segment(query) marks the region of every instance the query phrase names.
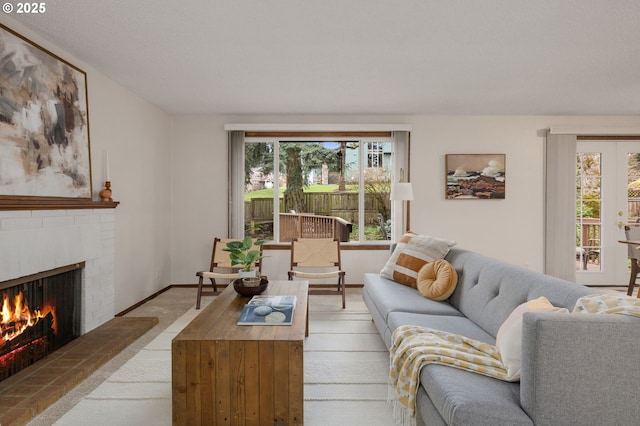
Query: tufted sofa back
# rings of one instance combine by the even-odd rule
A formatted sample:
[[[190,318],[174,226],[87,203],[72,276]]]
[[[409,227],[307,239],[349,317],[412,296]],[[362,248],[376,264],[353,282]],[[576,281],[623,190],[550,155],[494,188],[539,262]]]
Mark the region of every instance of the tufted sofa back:
[[[445,258],[453,265],[458,274],[458,286],[448,301],[471,320],[495,337],[499,328],[511,312],[519,305],[529,300],[544,296],[555,306],[572,310],[578,298],[598,291],[573,283],[462,249],[452,248]]]

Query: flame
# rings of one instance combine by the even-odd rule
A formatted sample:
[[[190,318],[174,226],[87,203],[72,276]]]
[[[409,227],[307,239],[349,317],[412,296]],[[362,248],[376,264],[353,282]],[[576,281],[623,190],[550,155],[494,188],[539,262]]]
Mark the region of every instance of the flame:
[[[0,312],[1,318],[0,322],[1,336],[1,341],[6,342],[12,340],[24,332],[28,328],[34,326],[42,318],[51,312],[53,317],[53,321],[52,326],[54,333],[57,333],[56,326],[55,308],[46,305],[42,310],[38,309],[31,311],[26,300],[23,295],[22,290],[13,297],[13,304],[6,292],[3,292],[3,298],[2,309]]]

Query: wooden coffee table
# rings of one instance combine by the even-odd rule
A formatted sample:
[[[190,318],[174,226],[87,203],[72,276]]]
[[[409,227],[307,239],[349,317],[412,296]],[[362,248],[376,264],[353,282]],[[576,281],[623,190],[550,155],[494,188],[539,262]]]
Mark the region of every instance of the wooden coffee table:
[[[268,325],[238,326],[237,322],[242,308],[251,298],[238,296],[231,284],[188,325],[172,340],[172,377],[173,425],[261,425],[274,424],[303,425],[303,342],[308,330],[308,281],[271,281],[264,294],[277,295],[297,295],[297,301],[292,325]]]

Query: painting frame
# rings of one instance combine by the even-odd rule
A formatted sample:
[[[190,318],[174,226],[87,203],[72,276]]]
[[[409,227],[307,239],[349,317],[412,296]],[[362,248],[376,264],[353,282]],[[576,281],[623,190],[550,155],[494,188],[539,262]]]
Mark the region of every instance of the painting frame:
[[[9,83],[0,94],[0,205],[39,204],[65,202],[91,202],[93,197],[89,121],[88,84],[86,72],[4,25],[0,23],[0,77]]]
[[[506,198],[506,154],[445,154],[445,197],[450,200],[475,199],[483,199],[498,200]]]

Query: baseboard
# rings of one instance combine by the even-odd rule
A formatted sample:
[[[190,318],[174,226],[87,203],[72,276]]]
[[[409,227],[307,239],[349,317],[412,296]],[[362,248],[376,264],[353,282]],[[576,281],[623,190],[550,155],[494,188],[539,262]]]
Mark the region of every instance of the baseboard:
[[[116,314],[115,313],[115,317],[119,317],[123,316],[137,308],[161,294],[167,291],[172,288],[197,288],[199,284],[171,284],[160,290],[154,293],[146,298],[124,310]],[[309,288],[335,288],[337,284],[310,284]],[[364,284],[345,284],[345,288],[362,288]],[[229,285],[227,284],[218,284],[217,287],[223,289]],[[194,295],[195,298],[195,292]]]
[[[172,284],[169,286],[157,294],[159,294],[171,288],[197,288],[199,284]],[[328,288],[336,287],[336,284],[310,284],[310,287]],[[364,284],[345,284],[345,288],[362,288]],[[217,284],[217,288],[224,288],[229,284]],[[206,285],[211,286],[207,282]]]
[[[172,286],[170,285],[154,293],[146,298],[126,309],[116,314],[115,317],[121,317],[144,304],[145,303],[153,299],[159,295],[169,290]]]

